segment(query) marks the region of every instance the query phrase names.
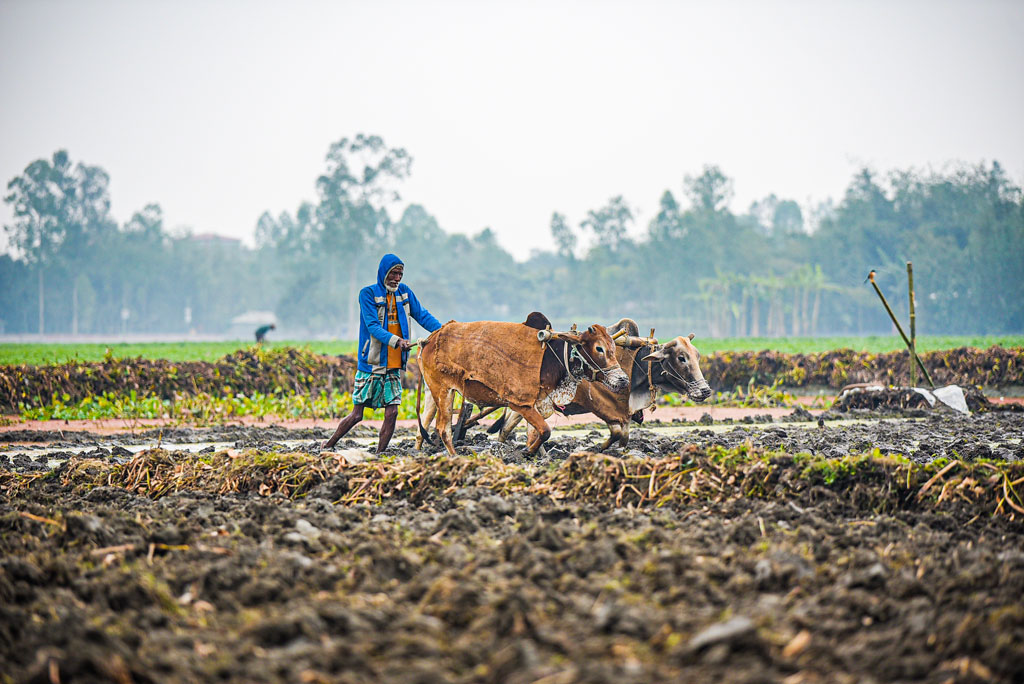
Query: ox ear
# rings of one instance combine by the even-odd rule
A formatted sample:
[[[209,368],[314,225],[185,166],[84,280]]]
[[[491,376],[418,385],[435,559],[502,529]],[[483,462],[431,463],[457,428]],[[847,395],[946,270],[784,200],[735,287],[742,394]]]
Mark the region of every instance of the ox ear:
[[[593,325],[592,325],[588,327],[587,332],[593,335],[597,334],[596,330]]]
[[[644,362],[648,361],[658,361],[666,359],[669,355],[666,347],[659,347],[644,357],[639,360]]]
[[[542,330],[550,326],[550,321],[544,314],[534,311],[528,315],[524,324],[535,329]]]
[[[694,333],[690,333],[688,336],[688,339],[692,341],[694,339],[695,335]]]

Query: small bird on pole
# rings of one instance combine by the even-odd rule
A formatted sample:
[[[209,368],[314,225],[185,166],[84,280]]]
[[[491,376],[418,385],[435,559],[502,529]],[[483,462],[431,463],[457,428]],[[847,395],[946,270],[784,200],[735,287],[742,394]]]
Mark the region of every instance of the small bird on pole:
[[[866,283],[870,281],[873,282],[876,274],[876,272],[873,268],[869,273],[864,282]]]

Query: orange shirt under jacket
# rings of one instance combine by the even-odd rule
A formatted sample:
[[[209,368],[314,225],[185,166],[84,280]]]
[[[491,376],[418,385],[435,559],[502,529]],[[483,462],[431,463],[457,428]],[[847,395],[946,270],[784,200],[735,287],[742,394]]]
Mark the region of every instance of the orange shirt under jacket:
[[[397,308],[394,293],[388,293],[386,305],[387,317],[387,330],[400,338],[402,334],[401,329],[397,314]],[[400,348],[389,347],[388,352],[387,369],[401,369],[402,351]]]

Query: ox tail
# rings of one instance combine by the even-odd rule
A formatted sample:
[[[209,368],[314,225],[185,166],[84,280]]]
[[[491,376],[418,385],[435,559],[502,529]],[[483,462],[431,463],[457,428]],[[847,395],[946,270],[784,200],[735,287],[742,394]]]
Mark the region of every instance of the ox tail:
[[[416,391],[416,405],[417,423],[420,436],[429,444],[432,444],[429,435],[424,428],[421,421],[421,393],[424,380],[422,369],[422,365],[420,364],[420,375]],[[419,354],[417,357],[417,362],[419,365]]]
[[[472,410],[472,404],[463,396],[463,403],[460,409],[459,416],[453,430],[454,434],[453,439],[456,444],[463,441],[468,430],[467,419]]]
[[[422,437],[423,441],[430,445],[434,446],[434,443],[428,432],[424,429],[421,423],[418,428],[420,436]]]
[[[493,434],[497,433],[504,427],[507,417],[508,411],[507,407],[502,414],[500,418],[496,419],[494,423],[487,429],[487,434]]]

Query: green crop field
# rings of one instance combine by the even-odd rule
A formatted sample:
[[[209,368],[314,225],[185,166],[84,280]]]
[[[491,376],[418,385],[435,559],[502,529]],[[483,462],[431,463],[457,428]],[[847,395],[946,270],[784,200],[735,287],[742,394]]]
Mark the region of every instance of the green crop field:
[[[172,361],[214,361],[238,350],[250,348],[252,344],[240,341],[215,342],[119,343],[105,344],[101,343],[61,344],[0,344],[0,364],[29,364],[36,365],[61,363],[71,360],[86,362],[101,361],[108,352],[115,358],[131,358],[164,359]],[[286,341],[267,343],[263,346],[269,350],[290,347],[308,348],[317,353],[328,355],[354,354],[356,346],[356,341],[326,340],[309,342]]]
[[[213,361],[240,349],[248,348],[250,344],[240,341],[219,342],[132,343],[112,344],[93,343],[71,344],[0,344],[0,364],[52,364],[75,360],[85,362],[102,360],[108,352],[113,358],[131,358],[164,359],[172,361]],[[748,351],[771,350],[788,353],[818,353],[843,348],[878,353],[905,349],[904,344],[898,336],[862,337],[770,338],[696,338],[694,343],[703,355],[718,351]],[[998,336],[919,336],[917,343],[920,352],[966,347],[987,348],[994,345],[1002,347],[1024,347],[1024,335],[1002,335]],[[326,340],[309,342],[287,341],[268,343],[264,346],[271,349],[291,346],[308,348],[317,353],[331,355],[354,354],[356,341]]]

